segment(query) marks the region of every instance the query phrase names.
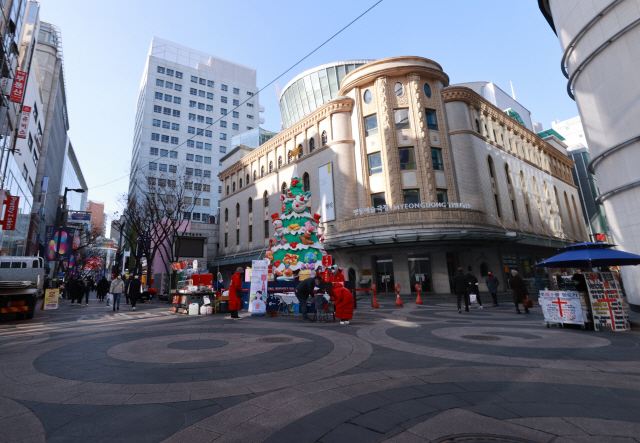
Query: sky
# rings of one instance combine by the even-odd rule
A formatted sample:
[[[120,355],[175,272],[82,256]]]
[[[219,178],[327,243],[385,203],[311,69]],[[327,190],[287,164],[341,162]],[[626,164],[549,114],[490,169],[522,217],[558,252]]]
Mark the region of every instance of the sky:
[[[152,36],[157,36],[206,53],[256,68],[259,89],[270,83],[324,41],[374,4],[378,0],[268,0],[182,0],[117,0],[88,2],[84,0],[41,0],[40,19],[60,27],[62,35],[71,139],[89,188],[89,200],[105,202],[105,213],[119,212],[118,196],[127,192],[136,104],[141,79]],[[449,76],[451,84],[472,81],[492,81],[507,93],[513,84],[517,100],[532,112],[533,120],[548,130],[553,120],[564,120],[578,115],[577,106],[566,94],[566,81],[560,70],[561,49],[557,38],[541,14],[536,0],[383,0],[380,4],[330,42],[277,80],[281,89],[300,72],[328,62],[352,59],[375,59],[403,55],[422,56],[438,62]],[[270,85],[260,95],[260,105],[265,107],[263,128],[278,131],[281,123],[275,85]]]

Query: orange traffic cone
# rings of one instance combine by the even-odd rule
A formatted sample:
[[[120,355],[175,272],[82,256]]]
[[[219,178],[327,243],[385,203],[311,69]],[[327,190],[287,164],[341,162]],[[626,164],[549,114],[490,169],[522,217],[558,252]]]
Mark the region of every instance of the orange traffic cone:
[[[376,286],[374,285],[372,285],[372,306],[374,309],[378,309],[379,307],[379,305],[376,298]]]
[[[400,295],[400,291],[401,287],[400,284],[396,284],[395,287],[395,289],[397,296],[395,304],[397,306],[403,306],[402,299],[401,301]]]
[[[423,303],[420,293],[421,289],[421,285],[420,284],[416,284],[415,286],[417,293],[416,304],[418,305],[422,305]]]

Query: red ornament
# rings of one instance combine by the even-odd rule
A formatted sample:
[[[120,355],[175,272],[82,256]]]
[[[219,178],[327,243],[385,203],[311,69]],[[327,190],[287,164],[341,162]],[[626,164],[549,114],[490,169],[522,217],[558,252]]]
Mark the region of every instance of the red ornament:
[[[295,187],[299,182],[299,180],[294,178],[291,181],[292,188],[293,187]]]
[[[298,243],[294,241],[295,242],[291,242],[290,245],[292,249],[295,249]]]
[[[286,209],[286,208],[283,204],[282,208],[282,212],[285,213]]]
[[[281,260],[276,260],[273,264],[273,265],[275,268],[279,267],[280,263],[281,265]]]

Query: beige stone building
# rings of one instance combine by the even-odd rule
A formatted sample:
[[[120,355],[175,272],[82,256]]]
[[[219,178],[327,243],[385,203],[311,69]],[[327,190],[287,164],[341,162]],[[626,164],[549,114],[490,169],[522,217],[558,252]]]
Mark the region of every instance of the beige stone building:
[[[224,274],[263,255],[274,232],[269,216],[281,212],[280,193],[293,177],[300,177],[312,194],[312,210],[323,215],[320,230],[325,236],[325,247],[350,280],[372,279],[380,293],[390,293],[398,282],[406,295],[420,282],[425,293],[451,293],[450,281],[459,265],[483,281],[489,269],[501,280],[500,290],[505,290],[505,273],[517,268],[527,280],[545,272],[532,267],[537,261],[552,255],[564,245],[585,239],[586,232],[570,170],[573,164],[560,140],[537,137],[524,107],[489,83],[449,86],[449,78],[436,61],[411,56],[369,61],[340,78],[336,97],[324,103],[314,99],[314,85],[302,83],[280,108],[300,106],[302,117],[266,143],[233,163],[222,164],[223,197],[220,202],[220,253],[212,265],[220,267]],[[290,152],[297,147],[302,152],[295,158]]]

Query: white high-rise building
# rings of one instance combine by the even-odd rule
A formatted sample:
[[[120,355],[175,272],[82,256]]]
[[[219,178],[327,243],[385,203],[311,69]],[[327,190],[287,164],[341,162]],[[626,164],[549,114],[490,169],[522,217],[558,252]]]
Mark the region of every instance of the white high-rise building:
[[[129,194],[136,193],[135,182],[144,183],[149,176],[161,176],[171,180],[172,174],[186,174],[204,182],[204,188],[198,199],[201,204],[194,208],[190,218],[196,222],[208,222],[211,216],[217,216],[218,203],[222,190],[218,178],[220,159],[230,150],[232,136],[259,126],[264,121],[258,116],[261,109],[258,102],[255,69],[232,62],[153,36],[142,78],[137,106],[132,155]]]

